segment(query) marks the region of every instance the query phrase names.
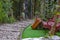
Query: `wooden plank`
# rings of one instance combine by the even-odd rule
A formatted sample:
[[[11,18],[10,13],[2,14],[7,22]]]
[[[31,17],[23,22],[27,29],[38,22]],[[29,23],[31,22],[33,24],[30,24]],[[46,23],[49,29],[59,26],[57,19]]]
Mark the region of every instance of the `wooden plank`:
[[[32,29],[36,29],[38,26],[40,22],[41,24],[41,19],[40,18],[36,18],[36,19],[32,26]]]

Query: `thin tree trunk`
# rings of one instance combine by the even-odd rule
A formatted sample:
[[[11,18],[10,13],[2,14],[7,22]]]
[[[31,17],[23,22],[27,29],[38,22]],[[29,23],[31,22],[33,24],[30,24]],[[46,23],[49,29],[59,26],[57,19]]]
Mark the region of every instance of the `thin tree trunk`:
[[[35,0],[32,0],[32,13],[33,13],[32,17],[34,17],[34,12],[35,14],[34,9]]]
[[[55,14],[55,24],[54,24],[49,32],[49,36],[53,36],[54,35],[56,31],[56,29],[57,19],[56,21],[57,17]]]
[[[10,8],[10,12],[12,18],[13,16],[13,9]]]

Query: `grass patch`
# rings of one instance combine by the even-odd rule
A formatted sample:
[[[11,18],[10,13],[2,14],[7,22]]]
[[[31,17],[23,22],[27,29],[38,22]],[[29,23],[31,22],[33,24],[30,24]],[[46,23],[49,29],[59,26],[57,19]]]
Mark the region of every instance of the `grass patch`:
[[[22,38],[31,38],[44,36],[47,34],[45,33],[49,31],[47,30],[32,30],[31,25],[27,27],[24,31],[22,35]]]
[[[39,30],[32,30],[31,25],[30,25],[23,31],[22,36],[22,38],[35,38],[47,36],[45,35],[48,34],[48,30],[43,30],[45,29]],[[60,36],[60,32],[55,33],[59,36]]]

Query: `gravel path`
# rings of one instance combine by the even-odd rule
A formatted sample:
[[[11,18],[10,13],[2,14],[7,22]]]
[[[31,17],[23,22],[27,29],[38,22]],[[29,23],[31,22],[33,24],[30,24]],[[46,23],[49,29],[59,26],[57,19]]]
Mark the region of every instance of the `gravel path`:
[[[6,24],[0,25],[0,40],[17,40],[19,35],[20,35],[20,40],[21,40],[21,35],[24,28],[28,26],[28,25],[33,23],[33,20],[28,20],[26,21],[22,21],[11,24]]]

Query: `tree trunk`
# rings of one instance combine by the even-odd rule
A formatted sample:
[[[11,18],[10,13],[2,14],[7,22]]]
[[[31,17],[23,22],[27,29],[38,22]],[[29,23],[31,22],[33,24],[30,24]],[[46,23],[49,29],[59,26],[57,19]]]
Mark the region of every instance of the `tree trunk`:
[[[57,20],[57,16],[55,16],[55,24],[54,24],[49,32],[49,36],[50,36],[54,35],[56,31],[56,26],[57,22],[56,18]]]

